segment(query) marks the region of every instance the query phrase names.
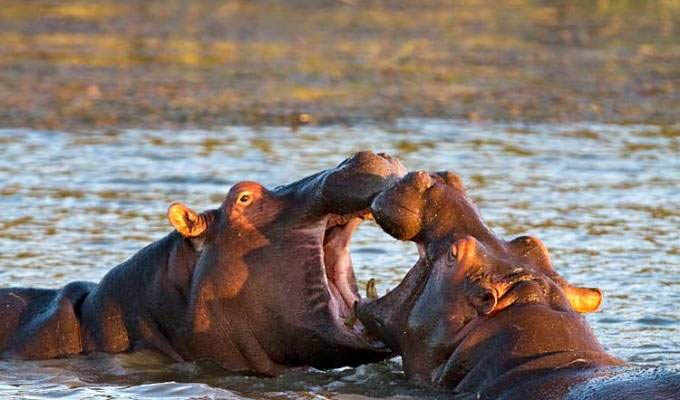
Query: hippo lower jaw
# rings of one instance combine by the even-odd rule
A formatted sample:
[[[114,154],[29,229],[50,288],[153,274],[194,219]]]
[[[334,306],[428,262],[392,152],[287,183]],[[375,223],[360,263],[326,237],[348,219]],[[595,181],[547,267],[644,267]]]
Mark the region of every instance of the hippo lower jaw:
[[[358,289],[352,263],[349,245],[353,234],[364,220],[373,220],[372,215],[369,210],[362,210],[358,212],[346,215],[338,215],[332,214],[327,217],[323,240],[323,265],[325,272],[325,282],[330,298],[328,305],[328,309],[334,320],[337,327],[344,333],[368,347],[378,350],[387,350],[386,346],[380,341],[368,335],[362,323],[356,319],[354,309],[356,304],[360,303],[362,299]]]

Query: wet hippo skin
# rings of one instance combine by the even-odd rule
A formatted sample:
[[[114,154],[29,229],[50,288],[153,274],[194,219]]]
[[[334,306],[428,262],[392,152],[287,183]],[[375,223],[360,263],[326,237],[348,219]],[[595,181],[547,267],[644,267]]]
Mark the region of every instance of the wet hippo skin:
[[[416,242],[421,257],[397,287],[381,298],[373,300],[363,299],[355,310],[366,328],[402,356],[405,373],[409,379],[420,384],[450,390],[459,398],[484,399],[666,399],[680,398],[680,374],[676,371],[634,368],[606,353],[580,313],[594,311],[600,306],[603,296],[599,289],[573,287],[553,269],[546,246],[535,237],[523,236],[510,241],[500,239],[483,223],[477,210],[467,196],[459,178],[451,172],[430,173],[412,172],[376,197],[372,204],[373,217],[383,229],[396,238]]]
[[[197,213],[181,203],[173,203],[168,210],[168,218],[176,230],[141,250],[125,262],[112,269],[99,283],[73,282],[58,290],[25,288],[0,288],[0,353],[3,358],[34,359],[52,358],[97,351],[115,353],[144,348],[156,349],[175,360],[211,360],[228,370],[275,375],[285,367],[307,365],[321,368],[360,364],[385,358],[391,353],[383,344],[367,337],[361,323],[345,324],[359,298],[348,246],[352,234],[363,219],[374,196],[406,173],[399,161],[387,155],[361,151],[334,168],[320,172],[296,182],[269,190],[254,182],[241,182],[234,185],[219,208]]]

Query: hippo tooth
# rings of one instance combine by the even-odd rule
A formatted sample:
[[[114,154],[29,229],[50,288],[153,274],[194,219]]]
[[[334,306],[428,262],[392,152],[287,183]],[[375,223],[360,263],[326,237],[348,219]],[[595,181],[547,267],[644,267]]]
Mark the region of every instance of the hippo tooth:
[[[366,297],[370,299],[377,299],[378,297],[377,289],[375,283],[375,279],[371,278],[367,283],[366,288]]]

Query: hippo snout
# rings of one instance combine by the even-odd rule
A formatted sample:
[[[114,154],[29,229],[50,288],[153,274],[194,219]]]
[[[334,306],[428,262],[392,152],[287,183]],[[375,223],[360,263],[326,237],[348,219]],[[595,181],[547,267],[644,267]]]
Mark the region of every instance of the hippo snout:
[[[319,187],[320,193],[319,198],[324,211],[339,214],[344,214],[359,211],[369,207],[372,201],[377,194],[390,187],[406,173],[406,169],[398,159],[382,153],[378,154],[368,151],[364,151],[355,154],[335,168],[324,172],[320,177],[321,181]]]
[[[373,201],[371,207],[375,220],[385,232],[400,240],[410,240],[419,234],[422,229],[422,221],[421,212],[426,200],[422,195],[435,184],[436,180],[428,173],[424,171],[416,171],[408,174],[394,185],[377,195]]]

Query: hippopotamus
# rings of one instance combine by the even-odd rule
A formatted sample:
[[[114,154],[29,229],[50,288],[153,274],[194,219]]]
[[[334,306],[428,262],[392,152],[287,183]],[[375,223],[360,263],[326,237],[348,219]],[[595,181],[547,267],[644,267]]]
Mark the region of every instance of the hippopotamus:
[[[270,190],[255,182],[245,181],[233,185],[220,207],[199,213],[181,203],[171,203],[166,214],[174,230],[163,238],[147,246],[108,272],[98,284],[90,282],[71,282],[59,289],[5,288],[0,290],[0,353],[2,358],[25,359],[44,359],[94,352],[120,353],[143,348],[157,350],[176,361],[209,360],[228,370],[273,376],[288,367],[305,366],[324,368],[361,364],[386,358],[392,352],[381,343],[367,336],[361,323],[345,323],[352,314],[352,305],[360,299],[350,256],[349,243],[353,233],[364,219],[370,216],[369,206],[374,196],[407,173],[402,164],[390,155],[359,152],[335,167]]]
[[[581,314],[597,310],[603,301],[600,289],[573,286],[554,270],[546,246],[535,236],[523,236],[507,241],[498,238],[483,222],[477,209],[467,196],[460,178],[452,172],[430,173],[419,171],[410,173],[375,198],[371,206],[375,221],[388,233],[397,239],[415,242],[420,252],[419,259],[398,286],[381,298],[360,300],[356,308],[357,317],[371,334],[375,335],[401,356],[406,377],[419,384],[452,391],[462,398],[483,399],[627,399],[678,398],[680,390],[680,375],[676,372],[653,369],[643,370],[625,366],[624,362],[605,351]]]

